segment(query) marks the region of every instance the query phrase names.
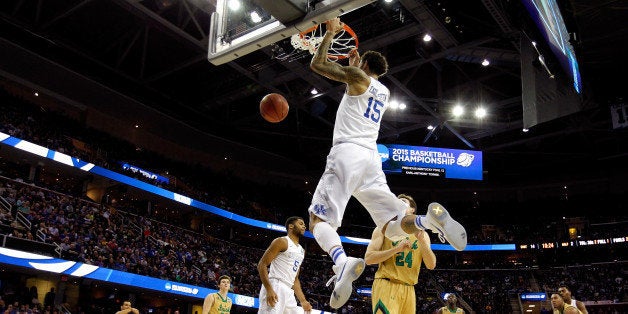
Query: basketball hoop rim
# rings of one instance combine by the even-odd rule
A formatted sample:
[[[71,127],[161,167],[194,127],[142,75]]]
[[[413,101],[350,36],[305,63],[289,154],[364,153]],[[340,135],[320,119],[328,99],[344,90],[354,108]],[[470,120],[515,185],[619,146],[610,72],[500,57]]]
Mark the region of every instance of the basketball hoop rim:
[[[357,50],[357,48],[359,44],[358,38],[356,34],[353,29],[346,24],[344,24],[343,27],[344,31],[351,35],[355,41],[355,47]],[[304,31],[299,33],[299,36],[302,41],[306,35],[311,34],[312,34],[318,29],[319,25],[318,24],[309,28]],[[345,55],[341,54],[331,54],[327,53],[328,57],[338,60],[348,58],[348,54]]]

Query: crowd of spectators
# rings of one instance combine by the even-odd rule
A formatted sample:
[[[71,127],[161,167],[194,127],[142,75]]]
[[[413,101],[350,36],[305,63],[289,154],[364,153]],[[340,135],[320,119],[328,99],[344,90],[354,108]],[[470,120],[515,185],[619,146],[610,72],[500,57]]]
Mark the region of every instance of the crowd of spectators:
[[[628,272],[628,263],[622,262],[612,262],[608,263],[601,263],[586,265],[575,265],[538,270],[535,270],[534,275],[542,289],[549,292],[556,291],[558,287],[565,286],[569,288],[575,298],[580,301],[589,301],[593,302],[610,301],[614,303],[625,302],[626,294],[628,287],[625,277]]]
[[[233,279],[232,289],[234,293],[254,296],[258,294],[260,286],[255,265],[264,252],[257,247],[238,245],[207,235],[203,235],[178,227],[106,207],[75,197],[17,182],[1,180],[0,195],[28,218],[32,223],[32,228],[14,236],[21,237],[31,236],[39,231],[45,235],[45,242],[56,243],[61,247],[63,258],[127,272],[217,289],[217,279],[220,275],[229,274]],[[327,277],[331,277],[331,265],[326,261],[317,261],[304,273],[311,272],[311,276],[320,280],[304,281],[303,290],[315,297],[315,304],[325,306],[330,291],[324,286],[325,280],[320,274],[329,273]],[[365,302],[357,300],[354,308]]]
[[[217,289],[216,278],[227,273],[233,278],[233,293],[256,296],[259,289],[258,275],[254,266],[263,252],[259,247],[266,245],[248,241],[247,245],[193,232],[189,230],[91,202],[72,196],[6,179],[1,181],[0,195],[33,222],[32,229],[22,232],[31,235],[39,231],[44,234],[46,241],[58,243],[62,250],[64,258],[113,269]],[[529,270],[423,270],[417,290],[420,312],[431,311],[443,305],[437,297],[438,291],[455,292],[473,308],[486,313],[501,313],[510,311],[510,296],[531,290],[529,278],[536,274]],[[578,294],[598,300],[612,296],[612,301],[622,300],[624,269],[614,271],[612,267],[599,269],[594,267],[595,275],[590,275],[586,272],[576,272],[582,276],[566,275],[562,269],[553,269],[535,275],[540,278],[557,278],[547,285],[556,287],[556,282],[566,282],[571,285],[578,282],[587,283],[600,283],[601,286],[589,284],[575,290]],[[302,270],[302,289],[316,307],[325,308],[330,290],[323,284],[331,275],[331,264],[326,256],[309,254]],[[346,310],[350,313],[370,308],[370,300],[366,297],[355,294]],[[368,267],[355,286],[369,287],[373,279],[375,267]]]
[[[61,312],[58,307],[54,306],[54,292],[52,292],[52,299],[50,292],[47,292],[43,300],[39,300],[39,295],[36,286],[26,287],[28,286],[12,283],[5,283],[0,291],[0,314],[60,314]]]

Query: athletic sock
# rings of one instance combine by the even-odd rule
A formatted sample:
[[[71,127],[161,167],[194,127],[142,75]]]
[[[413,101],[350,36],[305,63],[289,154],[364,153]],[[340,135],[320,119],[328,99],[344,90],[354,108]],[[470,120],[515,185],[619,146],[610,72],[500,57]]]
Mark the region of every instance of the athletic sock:
[[[312,232],[317,242],[322,249],[329,254],[336,265],[338,265],[343,263],[348,259],[345,253],[339,236],[335,229],[330,226],[327,222],[317,222]]]
[[[422,230],[428,230],[427,217],[424,215],[417,215],[414,222],[416,227]]]

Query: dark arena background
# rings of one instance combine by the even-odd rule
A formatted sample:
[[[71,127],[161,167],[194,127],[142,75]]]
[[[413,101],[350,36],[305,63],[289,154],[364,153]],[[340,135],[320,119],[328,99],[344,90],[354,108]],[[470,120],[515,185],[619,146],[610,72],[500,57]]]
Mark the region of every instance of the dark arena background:
[[[260,286],[257,263],[272,239],[285,234],[284,221],[291,216],[308,217],[307,211],[331,146],[335,114],[345,86],[310,71],[311,53],[293,47],[289,38],[314,20],[337,15],[357,33],[360,51],[377,50],[387,57],[390,71],[380,79],[391,91],[391,106],[382,118],[378,146],[391,192],[412,194],[422,215],[430,202],[441,202],[466,228],[469,246],[459,253],[430,233],[437,264],[434,270],[422,269],[416,287],[417,313],[434,313],[445,305],[444,295],[454,292],[466,313],[551,313],[550,296],[565,284],[590,313],[628,313],[627,279],[628,227],[628,72],[628,5],[627,1],[551,0],[359,0],[275,1],[227,0],[2,0],[0,12],[0,313],[116,313],[127,299],[140,313],[201,314],[204,296],[218,289],[217,280],[223,273],[232,277],[233,313],[257,313]],[[330,312],[328,279],[333,275],[331,261],[308,233],[302,242],[307,252],[300,274],[303,291],[317,313]],[[339,231],[349,256],[363,256],[374,225],[366,210],[352,198]],[[349,302],[336,313],[372,313],[370,294],[376,267],[369,266],[356,282]],[[288,117],[280,123],[267,123],[259,113],[259,101],[268,93],[284,94],[290,106]],[[253,35],[263,39],[238,40]],[[278,25],[278,31],[263,26]]]

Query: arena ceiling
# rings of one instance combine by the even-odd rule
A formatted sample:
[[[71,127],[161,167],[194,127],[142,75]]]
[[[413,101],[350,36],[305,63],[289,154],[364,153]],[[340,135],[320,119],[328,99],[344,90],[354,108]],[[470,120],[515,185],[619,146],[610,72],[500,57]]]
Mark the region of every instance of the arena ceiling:
[[[524,9],[518,0],[419,1],[399,0],[389,3],[379,0],[341,17],[359,35],[361,50],[370,49],[381,51],[389,58],[390,72],[382,79],[398,100],[407,104],[407,110],[387,112],[382,123],[380,142],[482,150],[491,155],[484,168],[520,175],[535,170],[570,165],[564,171],[569,172],[586,163],[619,163],[626,160],[628,151],[626,130],[612,130],[608,106],[625,98],[628,45],[628,3],[624,1],[563,0],[559,2],[569,31],[575,33],[573,40],[583,79],[582,109],[579,113],[536,126],[523,134],[519,38],[538,36],[526,20]],[[223,65],[215,66],[206,60],[210,13],[215,10],[215,1],[187,0],[5,0],[0,3],[0,37],[205,132],[294,160],[315,173],[320,171],[330,145],[336,108],[344,86],[313,74],[308,67],[310,56],[304,53],[283,61],[272,57],[279,49],[290,50],[284,43],[267,47]],[[259,100],[270,91],[285,94],[291,106],[289,117],[278,125],[265,122],[259,115]],[[450,117],[450,108],[455,103],[465,103],[468,110],[480,104],[487,107],[488,116],[483,119]],[[435,40],[427,44],[421,39],[426,30],[430,30]],[[486,68],[479,64],[485,56],[493,63]],[[312,87],[319,91],[317,95],[310,94]]]

